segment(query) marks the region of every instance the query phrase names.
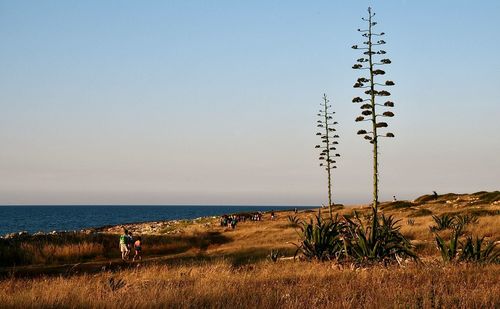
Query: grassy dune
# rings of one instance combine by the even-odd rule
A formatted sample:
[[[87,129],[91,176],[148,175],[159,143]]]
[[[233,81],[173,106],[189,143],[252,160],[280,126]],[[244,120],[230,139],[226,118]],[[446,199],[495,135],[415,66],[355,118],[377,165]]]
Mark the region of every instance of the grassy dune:
[[[220,227],[216,219],[181,224],[183,228],[173,235],[160,232],[155,235],[144,235],[145,260],[140,264],[118,262],[117,235],[103,234],[98,242],[82,235],[70,241],[53,240],[21,241],[10,247],[0,247],[0,253],[7,257],[6,248],[24,253],[37,252],[44,247],[59,258],[25,260],[26,267],[3,267],[3,277],[0,281],[0,293],[1,307],[135,307],[202,308],[206,307],[259,308],[360,308],[364,307],[447,308],[500,308],[500,265],[442,264],[433,235],[429,228],[433,223],[431,215],[454,214],[473,214],[479,217],[478,224],[467,225],[466,234],[485,236],[489,242],[500,239],[500,192],[479,192],[471,195],[444,195],[436,199],[428,195],[415,200],[381,204],[382,212],[401,219],[402,233],[412,241],[423,263],[417,265],[412,262],[399,266],[361,268],[348,265],[299,261],[287,258],[293,255],[298,236],[295,229],[287,218],[293,212],[278,212],[278,219],[271,221],[267,213],[262,222],[240,222],[235,230]],[[280,255],[284,258],[275,263],[267,259],[271,250],[280,250]],[[318,212],[303,211],[295,216],[307,220]],[[354,208],[362,215],[370,213],[367,206],[360,205]],[[345,208],[335,211],[340,215],[352,213],[353,208]],[[441,235],[446,238],[448,231],[441,231]]]

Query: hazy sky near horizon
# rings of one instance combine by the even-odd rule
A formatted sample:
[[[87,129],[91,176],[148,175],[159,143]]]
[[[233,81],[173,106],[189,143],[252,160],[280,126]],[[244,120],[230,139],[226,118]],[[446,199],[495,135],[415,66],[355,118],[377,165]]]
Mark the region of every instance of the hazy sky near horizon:
[[[359,110],[350,100],[361,93],[352,87],[359,73],[350,68],[360,54],[349,47],[363,41],[357,31],[369,5],[373,6],[380,31],[384,31],[390,66],[386,67],[387,78],[396,81],[392,91],[396,117],[389,121],[395,139],[381,141],[380,190],[382,199],[411,199],[434,190],[443,193],[500,189],[500,67],[498,31],[500,27],[500,1],[230,1],[0,1],[0,204],[233,204],[318,205],[326,201],[326,174],[317,164],[315,116],[324,92],[331,98],[340,124],[339,167],[334,173],[334,201],[341,203],[369,202],[372,191],[371,146],[355,133],[364,126],[354,122]]]

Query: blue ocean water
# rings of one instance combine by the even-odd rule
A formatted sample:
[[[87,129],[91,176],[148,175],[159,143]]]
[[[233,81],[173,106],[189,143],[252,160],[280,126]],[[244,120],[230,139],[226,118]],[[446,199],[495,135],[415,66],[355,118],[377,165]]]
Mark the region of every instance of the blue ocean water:
[[[205,216],[211,216],[250,211],[263,211],[292,209],[297,206],[148,206],[144,205],[130,206],[106,206],[101,206],[0,206],[0,235],[22,231],[33,233],[40,231],[44,232],[57,231],[69,231],[87,228],[138,222],[184,219],[192,219]],[[300,209],[305,209],[313,207],[296,207]]]

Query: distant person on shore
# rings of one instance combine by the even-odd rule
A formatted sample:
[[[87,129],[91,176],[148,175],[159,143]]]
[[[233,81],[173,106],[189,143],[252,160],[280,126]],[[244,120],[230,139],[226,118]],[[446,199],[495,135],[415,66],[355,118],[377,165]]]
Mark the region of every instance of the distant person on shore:
[[[274,220],[275,218],[275,213],[273,209],[271,212],[271,220]]]
[[[128,231],[124,228],[123,227],[123,232],[119,239],[119,245],[121,253],[122,260],[126,261],[128,254],[127,240],[128,238]]]
[[[438,195],[436,191],[433,191],[433,196],[436,201],[438,199]]]
[[[134,246],[135,254],[133,258],[133,261],[137,260],[135,259],[142,260],[142,241],[141,236],[138,236],[135,242],[134,241]]]

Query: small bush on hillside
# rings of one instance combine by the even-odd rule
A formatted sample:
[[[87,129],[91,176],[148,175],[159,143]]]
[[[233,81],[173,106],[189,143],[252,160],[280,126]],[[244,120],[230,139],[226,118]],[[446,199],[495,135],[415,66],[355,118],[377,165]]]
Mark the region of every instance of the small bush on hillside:
[[[396,202],[391,202],[384,204],[383,204],[379,207],[382,209],[388,210],[393,209],[407,209],[411,207],[415,206],[415,204],[411,202],[407,201],[394,201]]]
[[[269,255],[269,260],[273,262],[277,262],[280,256],[280,251],[278,250],[273,250],[275,249],[271,250],[270,254]]]
[[[469,211],[470,214],[476,216],[480,217],[485,216],[493,216],[500,215],[500,210],[496,210],[480,209],[473,209]]]
[[[415,211],[408,216],[413,217],[420,217],[425,216],[432,215],[433,212],[432,211],[428,209],[423,208]]]

